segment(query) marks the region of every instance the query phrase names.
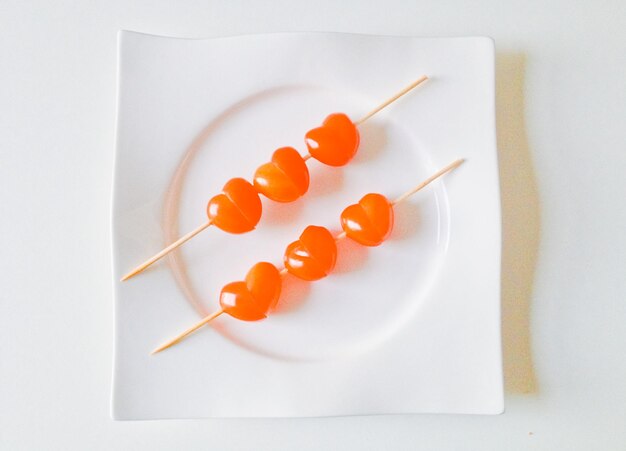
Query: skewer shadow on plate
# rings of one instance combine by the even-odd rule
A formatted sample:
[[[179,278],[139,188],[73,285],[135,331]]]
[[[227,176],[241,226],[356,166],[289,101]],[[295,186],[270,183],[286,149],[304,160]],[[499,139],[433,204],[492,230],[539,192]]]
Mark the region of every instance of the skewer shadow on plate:
[[[421,222],[422,218],[421,208],[418,201],[413,202],[405,202],[397,206],[395,210],[395,224],[391,235],[390,240],[404,240],[413,236],[419,232],[422,226]]]
[[[360,127],[361,143],[359,151],[352,162],[353,165],[369,164],[378,158],[385,150],[388,143],[387,130],[384,124],[376,121],[372,121],[364,124]]]

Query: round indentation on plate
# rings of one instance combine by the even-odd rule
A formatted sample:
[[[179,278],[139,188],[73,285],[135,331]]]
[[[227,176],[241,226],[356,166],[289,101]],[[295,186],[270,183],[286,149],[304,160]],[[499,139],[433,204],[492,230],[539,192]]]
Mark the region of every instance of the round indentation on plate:
[[[395,208],[396,224],[390,238],[379,247],[366,248],[346,239],[339,241],[337,267],[329,277],[311,284],[286,275],[278,309],[264,321],[244,322],[223,315],[213,325],[214,330],[243,348],[277,359],[303,361],[330,359],[365,352],[378,346],[408,325],[418,312],[444,261],[449,231],[448,203],[442,181],[435,183]],[[243,235],[232,235],[210,228],[169,258],[171,270],[185,297],[201,315],[219,308],[218,297],[223,284],[244,279],[248,269],[258,261],[271,261],[280,266],[285,246],[297,238],[307,225],[321,225],[339,234],[341,211],[369,192],[378,192],[392,199],[418,183],[437,170],[411,124],[403,124],[402,119],[390,112],[374,117],[359,127],[361,142],[357,155],[347,166],[338,168],[325,166],[311,159],[307,162],[311,176],[309,192],[294,202],[282,204],[263,199],[263,215],[256,229]],[[175,172],[165,198],[164,225],[166,240],[170,241],[202,221],[206,203],[230,177],[252,178],[256,168],[268,160],[275,149],[289,145],[306,154],[305,132],[319,125],[329,113],[341,111],[354,118],[371,109],[372,102],[345,92],[314,86],[284,86],[252,94],[217,113],[192,140]]]

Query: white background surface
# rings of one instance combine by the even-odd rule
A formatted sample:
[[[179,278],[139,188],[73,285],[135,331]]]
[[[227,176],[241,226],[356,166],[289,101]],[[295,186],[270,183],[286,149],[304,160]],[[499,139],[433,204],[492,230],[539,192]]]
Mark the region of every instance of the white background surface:
[[[626,9],[623,2],[404,2],[387,0],[379,2],[243,2],[6,2],[0,3],[0,285],[0,450],[333,449],[516,449],[621,450],[626,444],[626,360],[623,353],[626,340],[626,237],[626,180],[626,89]],[[265,31],[320,30],[419,35],[491,35],[497,42],[498,118],[504,214],[503,323],[507,413],[499,417],[431,415],[295,420],[112,422],[109,417],[112,340],[112,302],[109,210],[114,139],[116,31],[121,28],[168,35],[200,37]]]

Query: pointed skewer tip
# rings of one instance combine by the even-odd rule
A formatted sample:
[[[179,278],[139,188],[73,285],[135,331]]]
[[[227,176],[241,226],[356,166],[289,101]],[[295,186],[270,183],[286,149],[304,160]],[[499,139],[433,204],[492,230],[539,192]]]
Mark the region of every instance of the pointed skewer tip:
[[[150,352],[150,355],[154,355],[159,353],[170,347],[176,343],[169,342],[159,346]]]

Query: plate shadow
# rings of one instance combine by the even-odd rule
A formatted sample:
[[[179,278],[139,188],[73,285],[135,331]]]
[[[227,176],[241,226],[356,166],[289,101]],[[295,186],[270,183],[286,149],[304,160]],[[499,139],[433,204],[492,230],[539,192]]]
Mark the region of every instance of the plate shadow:
[[[500,177],[502,220],[502,270],[501,283],[503,356],[505,387],[506,393],[525,394],[537,393],[538,386],[533,364],[530,330],[530,314],[535,270],[540,239],[540,214],[538,190],[531,152],[526,133],[525,119],[524,86],[526,55],[522,53],[497,53],[496,58],[496,107],[497,137]]]

